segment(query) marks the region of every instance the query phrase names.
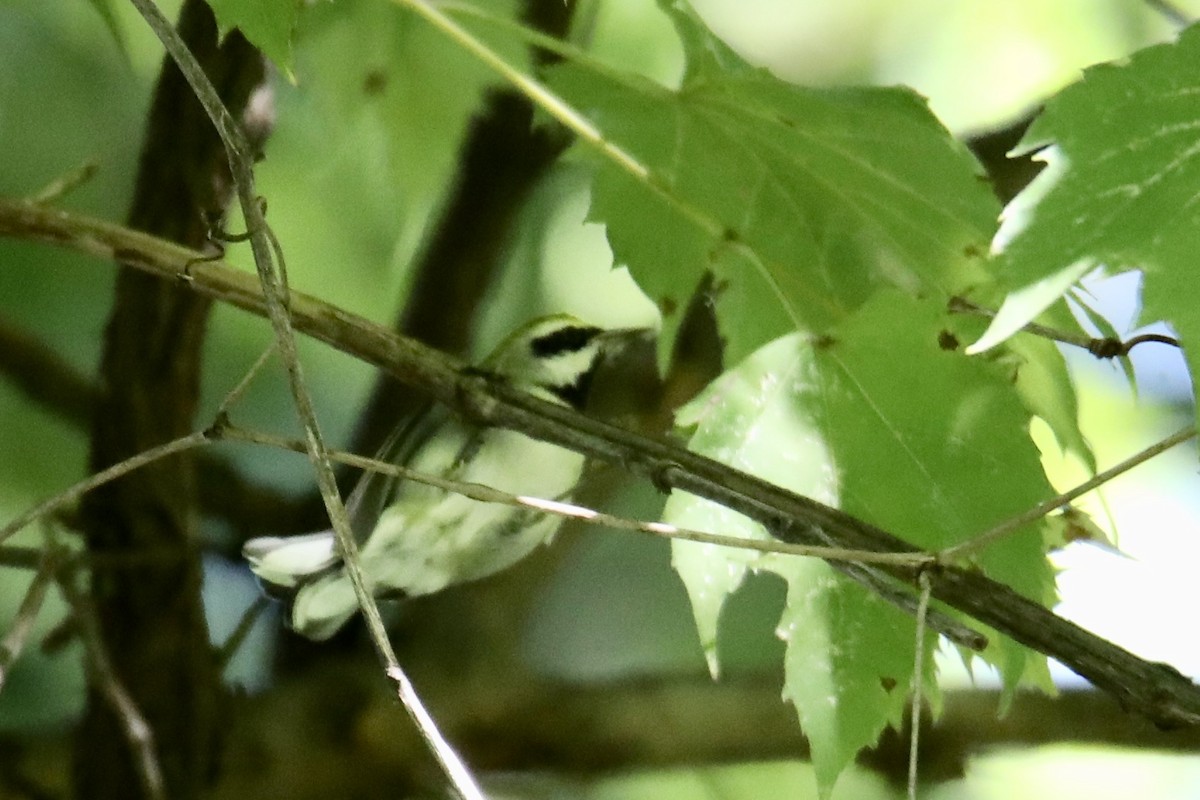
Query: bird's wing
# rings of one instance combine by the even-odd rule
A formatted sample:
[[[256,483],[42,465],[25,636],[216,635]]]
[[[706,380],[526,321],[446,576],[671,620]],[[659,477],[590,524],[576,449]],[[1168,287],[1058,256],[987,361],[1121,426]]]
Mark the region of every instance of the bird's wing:
[[[449,412],[443,407],[432,402],[395,428],[375,454],[375,460],[394,465],[408,465],[413,457],[436,433],[449,419]],[[361,546],[369,537],[385,507],[390,503],[403,479],[392,475],[369,470],[362,475],[348,499],[346,506],[356,539]]]

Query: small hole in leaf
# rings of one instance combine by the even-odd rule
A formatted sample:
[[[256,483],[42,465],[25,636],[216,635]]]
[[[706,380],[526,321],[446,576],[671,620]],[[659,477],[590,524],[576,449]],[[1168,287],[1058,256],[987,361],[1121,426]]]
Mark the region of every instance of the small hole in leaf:
[[[381,69],[372,69],[366,73],[363,79],[362,87],[363,92],[368,96],[380,96],[385,90],[388,83],[388,75]]]

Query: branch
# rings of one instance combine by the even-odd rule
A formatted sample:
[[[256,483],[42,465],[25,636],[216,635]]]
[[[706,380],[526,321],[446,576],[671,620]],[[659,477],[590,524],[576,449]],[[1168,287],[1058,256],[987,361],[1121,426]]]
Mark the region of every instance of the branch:
[[[701,768],[723,764],[806,759],[809,747],[797,725],[795,711],[779,701],[780,675],[747,675],[713,683],[705,673],[656,679],[577,684],[543,679],[517,684],[499,680],[458,682],[429,697],[472,762],[497,773],[550,772],[566,780],[586,781],[641,770]],[[378,686],[374,663],[324,654],[312,668],[240,703],[229,733],[231,751],[256,757],[229,759],[214,794],[220,797],[286,796],[295,800],[374,795],[383,779],[401,796],[418,790],[404,782],[427,768],[427,756],[416,742],[394,733],[395,703]],[[1125,714],[1110,698],[1096,691],[1066,691],[1053,698],[1033,693],[1019,693],[1002,719],[995,718],[1001,692],[981,689],[947,691],[937,723],[922,723],[922,780],[929,783],[962,779],[969,765],[997,750],[1071,743],[1190,755],[1200,755],[1200,729],[1164,733]],[[23,736],[20,748],[0,737],[0,788],[16,774],[63,776],[49,767],[63,762],[60,731]],[[859,763],[901,785],[907,760],[907,733],[886,729],[878,746],[859,755]],[[335,701],[340,712],[331,719],[329,709]]]
[[[482,423],[510,428],[622,466],[653,481],[661,489],[679,489],[714,501],[757,520],[779,538],[795,543],[886,552],[916,552],[913,546],[868,523],[667,442],[652,440],[542,401],[463,369],[462,363],[384,329],[367,320],[300,293],[292,293],[291,318],[297,330],[382,369],[402,381]],[[1037,603],[973,570],[947,566],[930,569],[932,596],[1036,650],[1053,657],[1116,698],[1127,709],[1142,714],[1164,728],[1195,725],[1200,722],[1200,689],[1170,666],[1148,662],[1058,616]],[[108,259],[117,258],[153,273],[181,281],[194,252],[99,220],[0,199],[0,234],[44,241]],[[264,302],[253,279],[221,263],[193,265],[190,281],[192,289],[262,316]],[[921,568],[889,564],[870,568],[916,587]]]
[[[2,690],[13,665],[19,657],[32,630],[49,588],[62,561],[61,554],[57,550],[47,549],[38,555],[38,566],[7,632],[0,641],[0,692]]]
[[[1024,325],[1020,330],[1037,336],[1064,344],[1075,346],[1085,350],[1098,359],[1110,359],[1127,356],[1134,347],[1146,343],[1159,343],[1182,349],[1180,341],[1168,335],[1151,333],[1138,335],[1124,341],[1116,337],[1094,338],[1084,334],[1065,332],[1033,322]],[[948,310],[953,313],[966,313],[994,319],[998,312],[977,305],[961,297],[952,297],[948,304]]]
[[[297,418],[303,430],[310,462],[336,537],[337,548],[379,658],[401,701],[454,790],[466,800],[484,797],[469,771],[437,728],[397,660],[372,592],[358,560],[358,546],[336,482],[296,349],[295,334],[289,314],[290,299],[281,247],[265,221],[265,202],[256,194],[250,141],[229,111],[193,53],[151,0],[131,0],[178,66],[223,143],[228,165],[247,229],[266,312],[274,334],[274,343],[284,367]]]

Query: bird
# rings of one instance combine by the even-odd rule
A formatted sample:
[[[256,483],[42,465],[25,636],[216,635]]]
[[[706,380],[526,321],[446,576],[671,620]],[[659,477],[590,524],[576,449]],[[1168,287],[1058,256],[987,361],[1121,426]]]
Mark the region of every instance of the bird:
[[[368,471],[360,478],[346,505],[359,550],[361,565],[373,595],[390,598],[419,596],[493,574],[515,563],[554,536],[561,520],[528,508],[481,502],[410,480]],[[377,460],[401,465],[419,473],[467,483],[482,484],[513,495],[560,500],[568,498],[580,479],[586,459],[576,452],[505,429],[483,426],[461,419],[442,406],[433,404],[399,425],[381,448]],[[245,543],[242,553],[268,595],[288,600],[288,627],[307,638],[322,642],[342,628],[359,607],[331,529],[297,536],[253,538]],[[578,409],[583,407],[605,343],[642,331],[638,329],[604,329],[564,313],[531,320],[508,335],[476,369],[544,400]]]

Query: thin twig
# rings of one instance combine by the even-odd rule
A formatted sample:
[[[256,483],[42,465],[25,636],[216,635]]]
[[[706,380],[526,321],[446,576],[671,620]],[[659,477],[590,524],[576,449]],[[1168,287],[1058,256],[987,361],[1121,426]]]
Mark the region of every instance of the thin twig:
[[[933,563],[934,556],[921,552],[887,553],[795,544],[773,539],[756,539],[718,534],[680,527],[660,522],[650,522],[612,515],[586,507],[556,500],[510,494],[483,484],[463,482],[413,470],[402,465],[385,462],[337,450],[328,450],[331,461],[416,482],[482,502],[527,508],[554,516],[617,529],[639,532],[661,538],[682,540],[761,552],[824,558],[828,560],[873,563],[920,565]],[[221,428],[219,435],[228,439],[269,446],[296,452],[304,452],[304,444],[299,441],[232,426]]]
[[[183,559],[189,552],[185,547],[166,545],[140,548],[135,551],[120,551],[100,552],[82,551],[72,553],[59,568],[81,568],[93,572],[105,570],[119,570],[142,565],[167,563]],[[43,548],[2,545],[0,549],[0,567],[4,567],[36,571],[41,563]]]
[[[1132,348],[1140,344],[1145,343],[1152,342],[1164,344],[1177,348],[1182,348],[1181,342],[1174,337],[1164,334],[1148,333],[1135,336],[1123,342],[1121,346],[1121,355],[1127,355]]]
[[[1196,436],[1197,432],[1195,426],[1189,426],[1156,443],[1066,492],[1053,497],[975,537],[961,543],[942,550],[937,556],[940,562],[947,563],[975,553],[1022,527],[1043,517],[1137,466],[1171,448]]]
[[[512,495],[482,484],[461,482],[415,471],[401,465],[388,463],[332,449],[328,454],[332,461],[397,477],[452,492],[477,501],[521,507],[585,523],[648,534],[659,538],[676,539],[760,552],[821,558],[848,567],[853,564],[900,564],[912,566],[928,565],[936,560],[931,554],[920,552],[881,552],[798,544],[775,539],[752,539],[683,528],[659,522],[649,522],[612,515],[558,500]],[[928,615],[929,625],[957,645],[980,653],[989,642],[983,634],[945,613],[933,609]],[[226,438],[304,453],[302,442],[226,425],[219,433]],[[916,615],[918,601],[893,582],[873,581],[873,576],[854,574],[882,597],[908,613]]]
[[[607,138],[595,125],[559,96],[509,63],[499,54],[426,0],[392,0],[397,4],[409,9],[428,22],[462,49],[475,57],[545,112],[599,153],[619,170],[630,176],[646,190],[660,199],[710,238],[714,246],[736,248],[745,252],[754,268],[762,275],[798,327],[804,327],[793,303],[783,296],[771,274],[771,260],[768,255],[730,235],[728,226],[711,212],[692,203],[678,192],[673,190],[632,153]],[[829,307],[828,299],[815,293],[808,293],[803,300],[814,305]]]
[[[28,198],[31,203],[42,205],[48,205],[56,202],[91,179],[99,169],[99,164],[94,161],[89,161],[57,178],[38,192]]]
[[[44,548],[4,545],[0,549],[0,567],[30,570],[35,571],[40,569],[44,559]]]
[[[226,417],[233,406],[237,404],[250,384],[277,349],[276,345],[272,343],[262,352],[237,384],[228,392],[219,405],[214,415],[214,419],[220,420]]]
[[[269,231],[263,208],[256,193],[251,151],[241,131],[190,51],[151,0],[131,0],[171,55],[211,119],[226,148],[230,168],[248,231],[263,297],[289,381],[289,385],[319,489],[336,536],[346,570],[364,616],[371,638],[390,678],[395,681],[399,696],[454,788],[467,800],[485,797],[456,752],[445,741],[422,706],[409,704],[415,694],[396,678],[404,673],[390,644],[383,621],[357,557],[357,546],[336,482],[296,350],[295,339],[288,312],[290,296],[278,272],[278,263],[271,260],[279,243]]]
[[[90,680],[105,698],[120,722],[134,756],[134,765],[146,797],[152,800],[165,800],[165,786],[156,751],[154,732],[120,680],[112,664],[88,597],[74,585],[74,575],[62,575],[58,584],[78,624],[77,629],[83,641]]]
[[[10,669],[22,652],[46,597],[47,591],[62,561],[61,553],[58,549],[47,548],[42,551],[39,565],[26,591],[25,595],[9,628],[0,643],[0,692],[2,690]]]
[[[444,761],[442,765],[445,770],[452,786],[457,790],[463,800],[487,800],[486,796],[465,764],[441,732],[436,722],[427,709],[404,670],[398,664],[388,668],[388,676],[396,686],[398,696],[404,706],[412,716],[416,725],[435,754],[453,754],[454,758]]]
[[[460,47],[476,57],[573,133],[597,149],[626,172],[643,181],[649,181],[650,171],[636,157],[619,146],[608,141],[593,123],[548,89],[510,65],[506,60],[432,5],[422,0],[393,0],[398,4],[410,9],[447,36]]]
[[[234,629],[220,646],[215,657],[222,668],[226,667],[236,654],[253,628],[259,617],[271,604],[271,600],[264,595],[259,595],[255,600],[243,613]]]
[[[911,730],[908,771],[908,800],[917,800],[917,793],[919,756],[919,737],[922,709],[923,679],[925,648],[924,644],[926,623],[931,593],[931,583],[927,571],[921,571],[918,581],[920,589],[916,620],[913,684],[911,700],[910,719]]]
[[[1146,3],[1154,10],[1158,12],[1169,21],[1182,28],[1191,24],[1193,20],[1189,15],[1167,0],[1146,0]]]
[[[67,489],[20,514],[0,529],[0,542],[4,541],[32,522],[74,501],[96,488],[131,472],[163,458],[209,444],[210,440],[205,432],[196,432],[170,441],[142,452],[78,482]]]
[[[1021,328],[1022,331],[1048,339],[1083,349],[1099,359],[1109,359],[1126,356],[1137,345],[1150,342],[1166,344],[1178,348],[1182,347],[1181,343],[1173,337],[1162,334],[1142,334],[1125,341],[1111,337],[1095,338],[1081,334],[1064,332],[1035,322],[1029,322]],[[995,317],[997,312],[980,306],[960,297],[951,297],[947,308],[953,313],[967,313],[990,318]]]
[[[90,424],[97,402],[98,390],[90,378],[67,361],[44,341],[0,319],[0,375],[35,403],[79,428]],[[200,482],[198,497],[201,509],[205,514],[222,519],[239,535],[251,530],[257,534],[296,529],[294,522],[304,504],[281,491],[257,484],[249,477],[240,473],[227,461],[208,450],[196,454],[196,471]]]

